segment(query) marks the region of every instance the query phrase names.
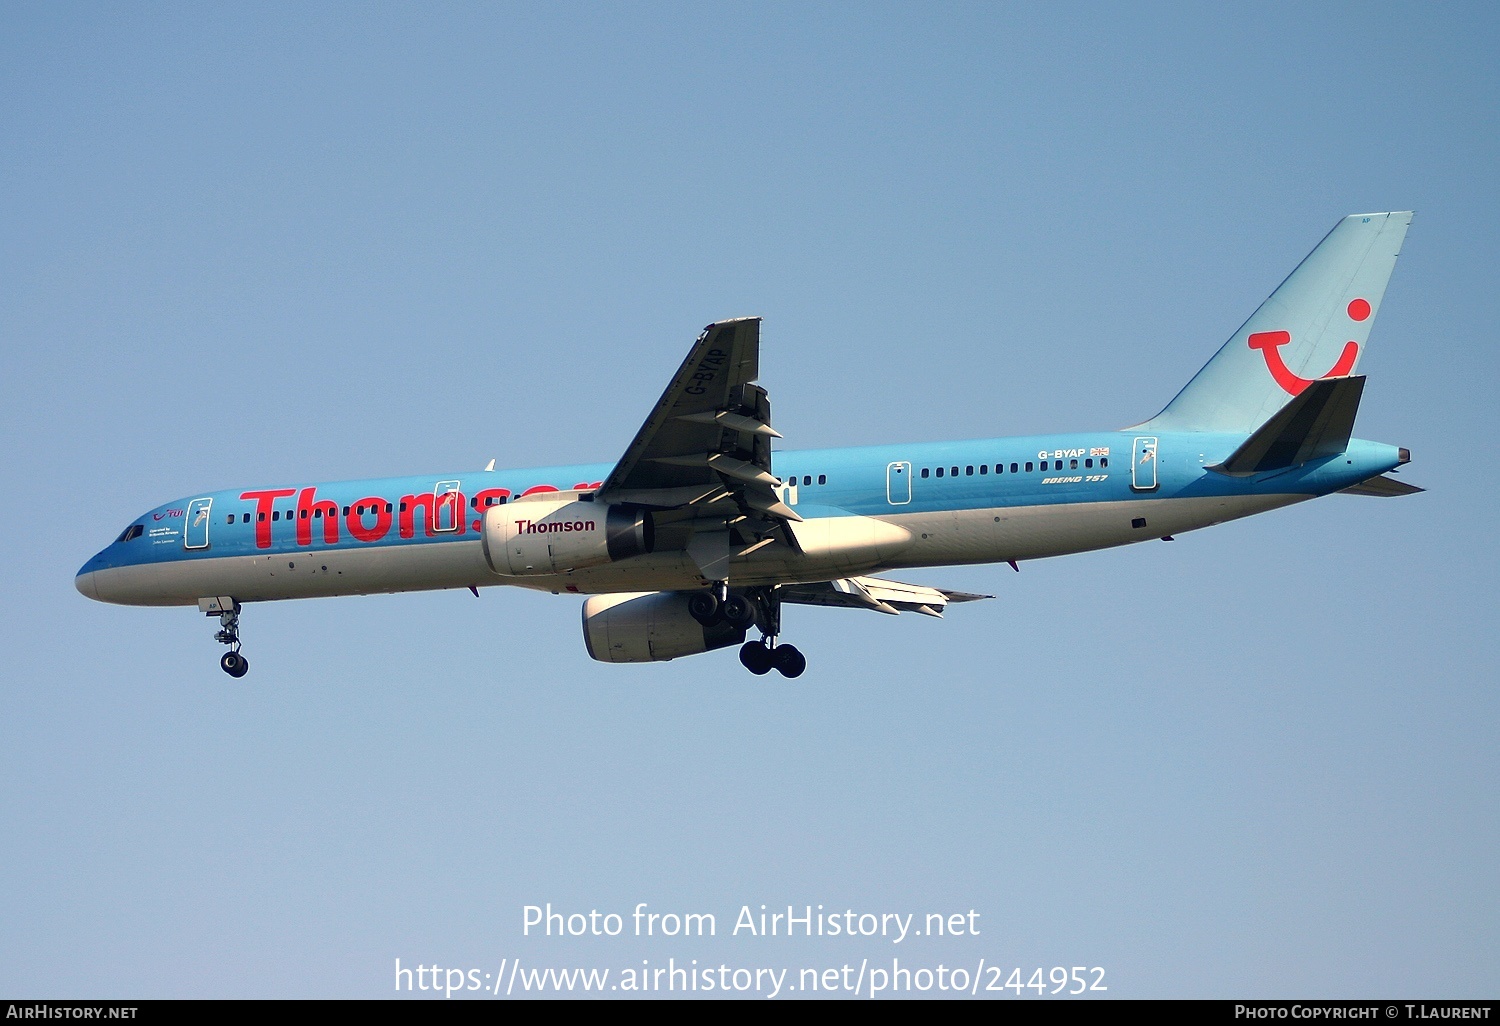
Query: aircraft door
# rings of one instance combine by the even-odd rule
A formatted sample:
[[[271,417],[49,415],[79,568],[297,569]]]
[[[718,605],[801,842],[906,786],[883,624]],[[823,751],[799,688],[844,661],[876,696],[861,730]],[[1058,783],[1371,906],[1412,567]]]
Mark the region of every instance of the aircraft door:
[[[452,532],[457,529],[461,520],[465,515],[459,481],[442,481],[435,484],[433,510],[434,532]]]
[[[209,528],[211,513],[212,497],[193,499],[188,505],[183,534],[184,548],[191,550],[207,549],[209,545]]]
[[[911,463],[903,461],[888,463],[887,474],[887,493],[888,503],[893,505],[908,504],[911,500]]]
[[[1157,461],[1157,451],[1158,439],[1154,436],[1135,437],[1133,446],[1131,488],[1138,491],[1155,490],[1158,486]]]

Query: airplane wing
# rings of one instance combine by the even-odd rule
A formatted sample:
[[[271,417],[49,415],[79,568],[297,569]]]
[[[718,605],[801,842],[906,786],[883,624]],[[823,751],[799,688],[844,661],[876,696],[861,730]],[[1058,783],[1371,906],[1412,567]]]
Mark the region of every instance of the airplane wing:
[[[599,491],[599,502],[640,504],[662,511],[677,511],[677,519],[692,522],[687,549],[710,580],[724,578],[730,556],[776,540],[797,547],[786,522],[801,519],[776,494],[781,482],[771,474],[771,440],[781,436],[770,427],[770,404],[766,390],[752,383],[758,375],[760,317],[720,321],[705,327],[652,411]]]
[[[893,615],[906,611],[941,617],[947,604],[989,599],[994,596],[933,588],[874,577],[856,577],[813,584],[788,585],[780,589],[780,597],[785,602],[801,604],[867,609]]]

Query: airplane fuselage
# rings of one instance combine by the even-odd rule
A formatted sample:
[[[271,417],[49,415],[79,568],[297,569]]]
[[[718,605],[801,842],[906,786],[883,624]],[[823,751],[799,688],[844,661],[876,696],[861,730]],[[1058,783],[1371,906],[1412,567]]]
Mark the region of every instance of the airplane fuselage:
[[[76,588],[94,600],[138,605],[193,605],[219,620],[223,671],[240,678],[249,667],[240,650],[239,615],[243,603],[323,596],[508,585],[582,596],[583,639],[591,657],[604,663],[664,661],[740,644],[740,662],[753,674],[801,675],[807,660],[795,646],[779,643],[784,603],[942,616],[947,605],[992,597],[873,576],[902,568],[1031,560],[1163,538],[1342,490],[1389,497],[1422,490],[1385,474],[1408,461],[1406,450],[1351,437],[1366,379],[1355,372],[1412,215],[1408,211],[1345,216],[1158,415],[1121,431],[789,452],[774,452],[769,391],[760,384],[760,317],[731,318],[706,325],[622,455],[612,463],[481,472],[215,491],[168,503],[141,517],[78,572]]]
[[[1341,490],[1399,466],[1400,450],[1391,445],[1355,440],[1339,456],[1277,472],[1235,478],[1209,469],[1232,453],[1245,436],[1193,432],[1144,436],[1127,431],[1069,434],[775,453],[773,467],[784,502],[805,520],[796,527],[801,551],[777,543],[731,559],[729,580],[737,585],[786,584],[905,568],[1037,559],[1170,536]],[[684,547],[672,545],[671,522],[663,523],[655,551],[602,565],[524,577],[496,573],[494,555],[486,551],[485,517],[511,517],[524,524],[528,496],[596,490],[612,465],[592,464],[215,491],[170,502],[148,512],[80,569],[76,587],[91,599],[134,605],[193,605],[204,596],[231,596],[241,602],[510,584],[544,591],[586,594],[694,589],[709,583]]]

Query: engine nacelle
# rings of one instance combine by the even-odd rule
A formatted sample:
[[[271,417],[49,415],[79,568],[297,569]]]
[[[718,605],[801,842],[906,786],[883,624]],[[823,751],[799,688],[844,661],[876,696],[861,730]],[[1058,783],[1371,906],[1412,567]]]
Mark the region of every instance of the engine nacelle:
[[[506,576],[532,576],[553,574],[617,561],[651,552],[654,546],[654,527],[648,511],[633,507],[601,504],[570,497],[550,500],[529,499],[492,507],[485,512],[482,539],[486,558],[493,572]]]
[[[743,643],[747,631],[720,622],[706,627],[692,617],[687,608],[690,593],[677,592],[598,595],[590,597],[583,605],[583,632],[588,653],[594,660],[617,663],[663,661]]]

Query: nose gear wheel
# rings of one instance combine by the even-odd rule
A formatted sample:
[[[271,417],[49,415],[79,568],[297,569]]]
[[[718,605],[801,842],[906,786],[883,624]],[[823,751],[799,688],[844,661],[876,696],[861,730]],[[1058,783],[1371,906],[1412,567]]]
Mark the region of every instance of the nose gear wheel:
[[[249,662],[240,652],[239,621],[239,605],[236,601],[232,607],[218,612],[220,627],[215,636],[217,642],[231,646],[230,651],[225,653],[220,660],[221,669],[232,677],[241,678],[248,672]]]

